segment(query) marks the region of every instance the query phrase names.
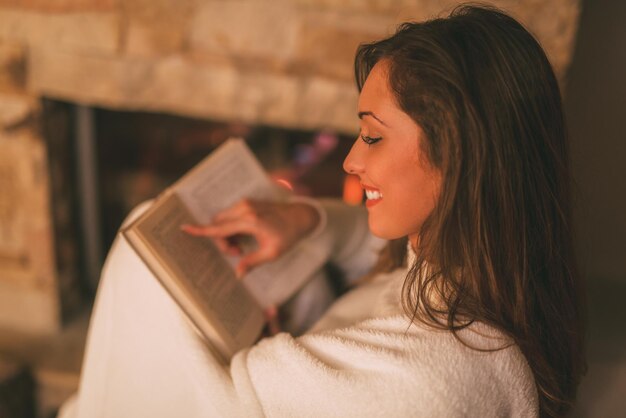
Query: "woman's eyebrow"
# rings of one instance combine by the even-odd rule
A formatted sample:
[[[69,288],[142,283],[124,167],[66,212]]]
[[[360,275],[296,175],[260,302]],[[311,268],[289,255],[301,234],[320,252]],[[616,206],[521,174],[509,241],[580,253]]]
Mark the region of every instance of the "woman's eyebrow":
[[[372,112],[370,111],[359,111],[358,114],[359,119],[363,119],[364,116],[371,116],[383,125],[385,126],[389,126],[384,122],[377,116]]]

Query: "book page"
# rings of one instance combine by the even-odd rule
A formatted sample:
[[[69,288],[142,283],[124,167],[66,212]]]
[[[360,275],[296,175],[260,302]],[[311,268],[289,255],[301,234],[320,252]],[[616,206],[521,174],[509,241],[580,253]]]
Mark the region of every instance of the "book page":
[[[226,334],[233,344],[237,346],[249,344],[250,335],[250,322],[263,323],[262,313],[255,301],[243,285],[236,278],[232,269],[216,247],[209,239],[190,236],[179,229],[181,224],[195,222],[176,194],[172,193],[158,202],[159,208],[138,221],[135,227],[156,257],[171,271],[172,275],[188,294],[190,299],[210,318],[218,318],[213,325],[220,335]],[[251,315],[259,318],[251,321]]]
[[[175,184],[174,188],[193,216],[202,224],[208,223],[216,213],[231,206],[245,198],[276,200],[285,195],[269,178],[262,167],[242,140],[229,140]]]

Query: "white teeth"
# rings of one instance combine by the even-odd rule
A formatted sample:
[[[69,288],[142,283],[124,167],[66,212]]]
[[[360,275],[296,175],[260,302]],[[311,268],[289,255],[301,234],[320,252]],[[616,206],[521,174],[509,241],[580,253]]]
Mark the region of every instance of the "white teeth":
[[[382,194],[378,191],[369,190],[365,190],[366,195],[367,199],[372,200],[380,199],[382,198]]]

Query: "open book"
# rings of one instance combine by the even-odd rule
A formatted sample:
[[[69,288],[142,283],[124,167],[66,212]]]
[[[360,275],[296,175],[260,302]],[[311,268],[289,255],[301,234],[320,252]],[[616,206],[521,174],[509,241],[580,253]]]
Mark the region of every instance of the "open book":
[[[273,183],[242,139],[230,139],[208,156],[158,197],[149,209],[121,231],[127,240],[209,343],[224,360],[228,360],[237,350],[256,342],[265,323],[263,309],[269,306],[282,304],[300,288],[324,264],[324,254],[314,242],[304,240],[278,259],[253,269],[241,280],[236,278],[234,270],[236,259],[223,255],[209,238],[190,236],[179,229],[181,224],[206,224],[218,212],[245,198],[280,200],[288,199],[288,192]]]

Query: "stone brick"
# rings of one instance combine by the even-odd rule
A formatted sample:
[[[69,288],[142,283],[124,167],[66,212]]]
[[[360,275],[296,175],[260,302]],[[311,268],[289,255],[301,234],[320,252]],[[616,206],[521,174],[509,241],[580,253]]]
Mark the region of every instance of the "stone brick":
[[[53,240],[49,214],[47,171],[45,149],[41,140],[35,135],[34,127],[27,126],[0,133],[0,216],[0,327],[18,329],[22,329],[26,332],[38,333],[55,331],[60,326],[58,298],[55,279],[55,267],[52,244]]]
[[[33,128],[27,127],[0,134],[0,169],[3,186],[0,190],[0,220],[1,224],[0,241],[0,252],[4,257],[4,262],[0,266],[3,272],[0,276],[0,280],[10,279],[9,269],[20,279],[36,281],[37,286],[49,287],[53,281],[54,265],[51,247],[52,232],[48,214],[49,210],[46,157],[44,144],[33,133]]]
[[[564,81],[573,53],[580,12],[580,2],[576,0],[557,0],[549,2],[544,2],[536,0],[527,0],[523,5],[511,1],[507,8],[513,16],[520,20],[535,36],[541,44],[551,62],[560,81]]]
[[[58,331],[61,327],[61,322],[59,312],[59,303],[56,292],[48,289],[32,288],[21,286],[15,283],[8,283],[5,281],[0,281],[0,328],[5,329],[18,330],[26,334],[35,335],[49,335]]]
[[[297,124],[303,128],[314,129],[326,128],[349,134],[352,134],[358,130],[357,105],[358,92],[353,82],[344,82],[318,77],[307,80],[296,114],[300,117]]]
[[[145,57],[153,57],[172,54],[181,50],[187,46],[187,35],[195,8],[196,2],[191,0],[126,0],[121,4],[125,23],[127,22],[124,52],[129,55]]]
[[[14,41],[23,43],[29,47],[44,47],[52,49],[81,53],[100,54],[112,54],[117,51],[119,42],[119,19],[117,15],[112,13],[90,13],[50,14],[9,10],[0,10],[0,41]]]
[[[233,110],[241,109],[244,120],[256,121],[263,124],[279,126],[297,126],[297,105],[300,89],[300,80],[290,76],[259,73],[242,73],[235,92],[233,103]]]
[[[0,90],[12,92],[24,90],[25,85],[26,71],[25,54],[24,47],[18,43],[8,42],[0,43]]]
[[[559,78],[563,77],[571,60],[580,10],[580,0],[555,0],[551,1],[537,0],[492,0],[486,2],[506,11],[527,27],[536,37],[542,45],[551,61]],[[445,16],[458,2],[449,0],[439,1],[431,0],[429,1],[414,2],[412,6],[406,6],[396,17],[396,23],[413,19],[420,20],[438,16]]]
[[[73,12],[96,11],[110,11],[115,10],[118,6],[118,0],[56,0],[52,1],[48,0],[0,0],[0,8],[21,9],[44,12]]]
[[[314,14],[318,23],[322,15],[322,25],[328,25],[328,18],[324,21],[323,15],[334,15],[341,23],[337,27],[344,31],[348,30],[364,32],[365,27],[379,38],[391,34],[398,24],[405,21],[419,21],[448,14],[459,2],[454,0],[422,0],[418,2],[411,0],[371,0],[367,1],[355,0],[295,0],[298,7],[306,14]],[[580,8],[580,0],[556,0],[552,1],[532,0],[492,0],[486,2],[501,8],[520,20],[538,39],[546,51],[559,77],[563,78],[572,56]],[[387,24],[389,29],[385,30],[379,26],[365,19],[376,17],[383,22],[387,19],[391,19],[393,24]],[[382,13],[384,17],[376,16]]]
[[[173,57],[155,62],[135,59],[113,61],[99,57],[81,57],[48,51],[37,51],[31,57],[32,69],[29,84],[33,93],[64,99],[68,98],[85,103],[113,107],[159,111],[220,120],[238,120],[250,123],[272,124],[282,126],[298,127],[304,122],[311,126],[310,121],[319,119],[318,111],[312,101],[322,97],[325,101],[319,105],[327,110],[328,120],[323,122],[326,126],[346,128],[353,132],[354,103],[356,92],[352,82],[329,82],[316,81],[310,84],[290,75],[249,73],[232,66],[205,67],[179,57]],[[346,102],[351,122],[339,121],[347,112],[340,109]],[[300,114],[303,109],[312,116],[303,118]],[[327,109],[333,99],[335,108]],[[301,103],[310,103],[303,107]]]
[[[293,126],[294,112],[298,89],[297,81],[287,76],[272,74],[247,73],[232,67],[201,67],[181,59],[173,58],[159,64],[152,74],[143,94],[139,98],[144,106],[148,106],[152,109],[221,120],[236,120],[245,122]]]
[[[270,2],[264,2],[249,0],[232,2],[205,2],[197,12],[193,20],[190,35],[190,48],[213,53],[218,53],[226,55],[245,55],[251,57],[274,57],[285,61],[295,54],[295,41],[298,24],[298,16],[290,3],[282,1]]]
[[[351,13],[370,14],[386,14],[392,16],[396,15],[404,10],[414,8],[418,6],[423,10],[439,10],[443,2],[440,0],[422,0],[418,2],[414,0],[294,0],[299,7],[310,10],[329,10],[335,12]]]
[[[353,62],[355,53],[359,44],[380,38],[380,34],[375,34],[357,30],[345,29],[343,25],[337,24],[321,24],[312,20],[308,20],[301,26],[298,36],[297,51],[294,66],[300,74],[331,77],[348,81],[353,79]]]
[[[108,105],[121,105],[118,84],[124,70],[118,59],[112,59],[94,55],[80,55],[44,48],[32,48],[29,52],[29,71],[27,83],[29,91],[38,96],[44,95],[54,98],[62,98],[81,103]]]
[[[20,223],[19,211],[21,204],[21,186],[20,177],[18,171],[18,160],[14,159],[18,156],[15,151],[7,149],[0,142],[0,148],[3,152],[0,155],[0,254],[2,254],[2,265],[13,264],[21,267],[26,265],[28,260],[22,231],[23,227]]]
[[[128,25],[126,32],[126,43],[124,49],[126,55],[147,58],[164,56],[179,52],[184,48],[186,39],[184,31],[180,28],[169,26],[162,27],[155,25],[138,22],[133,22]]]
[[[188,21],[195,9],[199,4],[206,3],[206,0],[196,1],[198,0],[125,0],[120,3],[120,7],[126,19],[148,22],[160,21],[169,24],[179,25]]]
[[[0,129],[9,129],[27,121],[30,116],[34,113],[36,105],[33,98],[23,96],[0,94]]]
[[[229,67],[218,67],[208,68],[192,65],[178,56],[162,61],[148,73],[137,90],[134,102],[134,106],[145,106],[149,109],[169,111],[174,113],[233,120],[233,103],[238,80],[238,74],[235,68]]]

